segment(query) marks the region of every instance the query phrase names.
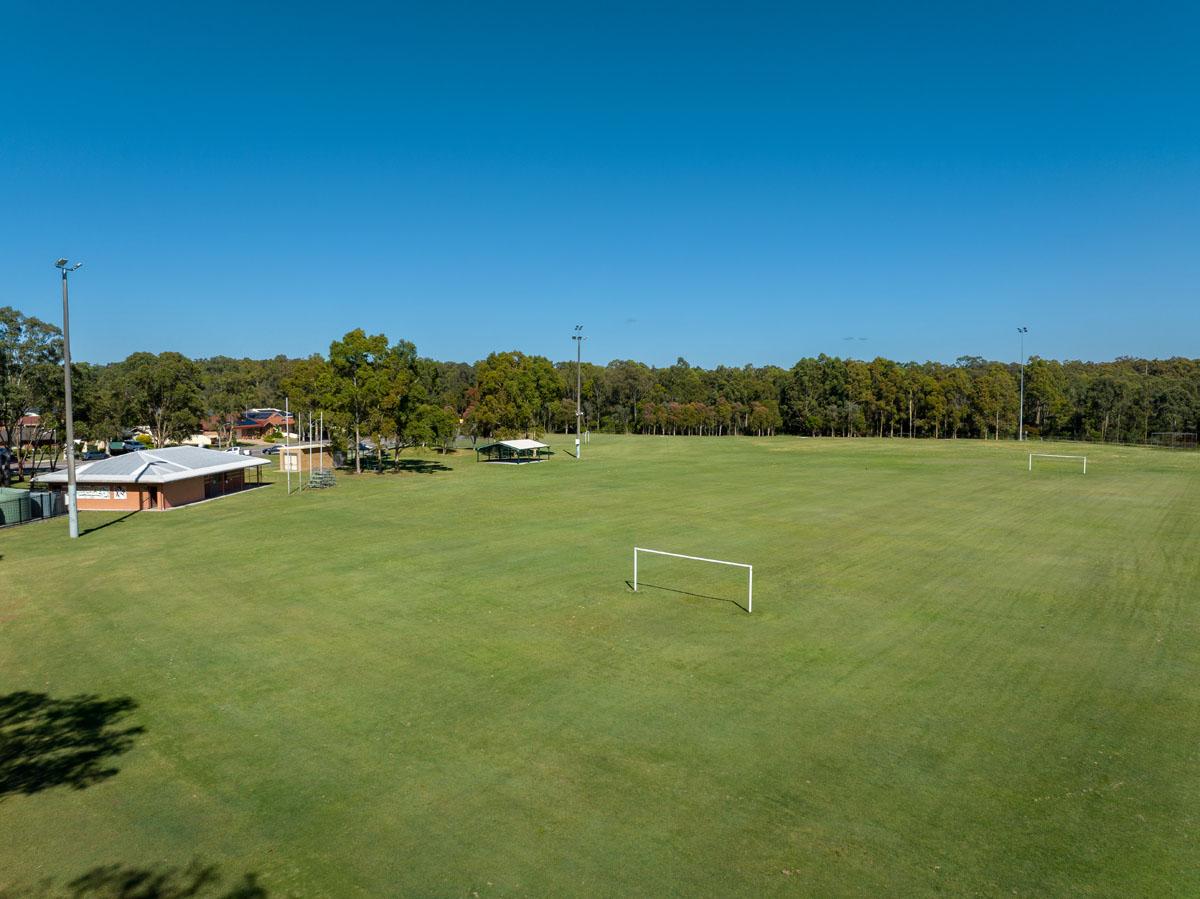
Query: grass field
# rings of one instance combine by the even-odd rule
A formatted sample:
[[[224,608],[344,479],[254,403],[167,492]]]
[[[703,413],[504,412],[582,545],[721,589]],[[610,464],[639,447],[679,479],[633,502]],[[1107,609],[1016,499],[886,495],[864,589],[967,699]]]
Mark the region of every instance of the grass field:
[[[277,486],[166,514],[82,515],[85,538],[69,543],[63,519],[0,532],[0,725],[0,894],[121,896],[124,883],[158,888],[144,896],[197,896],[514,895],[1200,895],[1200,456],[1089,446],[1089,471],[1049,462],[1029,474],[1023,449],[1014,443],[595,437],[580,464],[561,453],[547,464],[514,468],[432,456],[419,474],[343,476],[335,489],[288,498]],[[745,572],[665,559],[644,560],[639,594],[628,587],[634,544],[754,563],[754,615],[744,613]]]

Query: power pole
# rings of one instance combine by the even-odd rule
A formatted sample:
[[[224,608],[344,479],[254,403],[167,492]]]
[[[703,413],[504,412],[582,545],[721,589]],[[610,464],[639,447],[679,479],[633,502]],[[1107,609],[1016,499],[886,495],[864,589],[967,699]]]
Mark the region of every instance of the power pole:
[[[581,349],[582,343],[585,338],[581,333],[583,325],[575,325],[575,333],[572,337],[577,346],[577,389],[576,396],[577,400],[576,419],[577,428],[576,445],[576,457],[578,461],[581,457],[582,432],[581,389]]]
[[[61,258],[54,263],[61,271],[63,314],[63,346],[66,444],[65,448],[68,472],[68,493],[67,498],[70,538],[75,539],[79,537],[76,472],[74,445],[74,434],[69,326],[68,274],[81,268],[82,262],[69,267],[68,259]]]
[[[1024,425],[1024,386],[1025,358],[1023,348],[1023,339],[1028,330],[1025,326],[1018,327],[1020,346],[1020,397],[1019,420],[1019,442],[1023,442],[1024,438],[1023,423]]]

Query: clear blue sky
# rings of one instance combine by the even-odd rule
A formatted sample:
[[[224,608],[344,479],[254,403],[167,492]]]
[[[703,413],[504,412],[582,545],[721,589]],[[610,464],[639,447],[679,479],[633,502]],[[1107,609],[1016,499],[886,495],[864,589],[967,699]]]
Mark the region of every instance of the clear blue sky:
[[[104,362],[140,349],[257,356],[312,353],[355,326],[413,340],[424,356],[469,361],[508,347],[566,359],[574,323],[586,323],[592,360],[786,365],[816,353],[951,361],[961,353],[1015,359],[1017,324],[1030,326],[1029,351],[1057,358],[1200,355],[1200,5],[1073,4],[527,3],[138,4],[8,3],[0,30],[0,304],[58,320],[57,256],[85,261],[72,286],[75,355]]]

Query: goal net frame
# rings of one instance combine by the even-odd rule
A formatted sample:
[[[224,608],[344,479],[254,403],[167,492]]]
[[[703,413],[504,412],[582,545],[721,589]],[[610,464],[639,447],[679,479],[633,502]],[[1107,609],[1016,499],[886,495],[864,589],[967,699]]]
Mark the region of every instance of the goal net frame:
[[[1149,436],[1149,445],[1174,449],[1196,450],[1200,441],[1200,435],[1194,432],[1163,431],[1165,432],[1152,432]]]
[[[633,578],[632,587],[634,592],[638,592],[638,554],[643,553],[741,568],[748,569],[748,601],[746,610],[748,614],[752,613],[753,589],[753,565],[746,563],[714,559],[670,552],[634,546],[633,551]]]
[[[1073,455],[1042,453],[1029,453],[1028,471],[1032,472],[1033,468],[1033,461],[1034,457],[1045,458],[1082,460],[1083,464],[1082,474],[1087,474],[1087,456],[1083,455]]]

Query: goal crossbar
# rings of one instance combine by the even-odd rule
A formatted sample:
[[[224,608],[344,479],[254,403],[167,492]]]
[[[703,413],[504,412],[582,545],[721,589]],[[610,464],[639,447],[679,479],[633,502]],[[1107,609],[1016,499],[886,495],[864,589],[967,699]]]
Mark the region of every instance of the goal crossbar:
[[[1087,468],[1087,456],[1083,455],[1049,454],[1051,453],[1029,453],[1028,471],[1032,471],[1032,465],[1034,457],[1061,459],[1082,460],[1083,464],[1083,473],[1086,474]]]
[[[633,591],[637,593],[638,585],[638,553],[645,553],[688,560],[743,568],[748,570],[748,597],[747,612],[752,614],[753,576],[753,568],[752,564],[694,556],[634,546],[633,562]]]

